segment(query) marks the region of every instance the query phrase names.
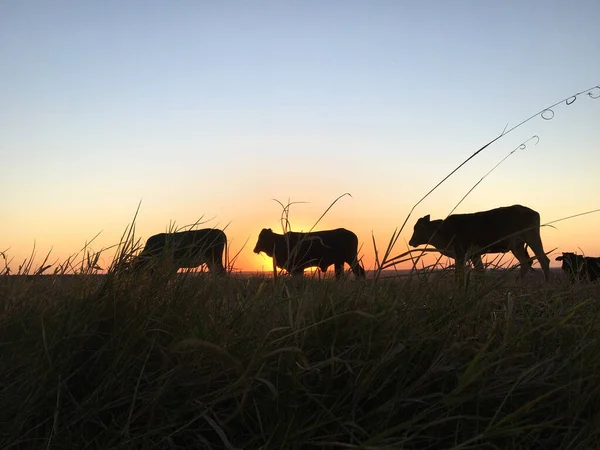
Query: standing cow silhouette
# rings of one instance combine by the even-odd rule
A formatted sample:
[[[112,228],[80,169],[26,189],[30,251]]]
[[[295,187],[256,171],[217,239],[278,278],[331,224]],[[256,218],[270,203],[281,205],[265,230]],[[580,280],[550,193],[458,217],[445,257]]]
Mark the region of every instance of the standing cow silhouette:
[[[148,270],[152,275],[157,269],[166,267],[169,272],[176,272],[181,268],[195,268],[205,263],[211,273],[220,274],[227,273],[223,264],[223,257],[227,242],[226,234],[221,230],[212,228],[169,233],[161,233],[149,237],[143,250],[132,262],[132,268],[135,273]]]
[[[457,273],[462,272],[467,259],[471,260],[476,269],[480,271],[484,269],[481,256],[487,253],[504,253],[511,251],[521,264],[520,275],[522,279],[531,268],[531,259],[525,247],[526,244],[533,250],[543,271],[545,280],[549,280],[549,260],[544,251],[540,235],[540,215],[536,211],[521,205],[513,205],[475,213],[450,215],[445,219],[430,220],[430,214],[420,218],[416,223],[409,244],[414,247],[425,244],[431,244],[444,255],[455,259]]]
[[[276,266],[285,270],[293,275],[302,275],[305,269],[311,267],[317,267],[324,273],[330,265],[335,264],[335,279],[340,279],[343,273],[344,263],[349,264],[356,278],[365,278],[365,270],[359,263],[357,254],[358,248],[358,238],[352,231],[342,228],[305,233],[299,232],[287,232],[283,234],[277,234],[269,228],[261,231],[254,249],[255,253],[263,252],[273,259]]]

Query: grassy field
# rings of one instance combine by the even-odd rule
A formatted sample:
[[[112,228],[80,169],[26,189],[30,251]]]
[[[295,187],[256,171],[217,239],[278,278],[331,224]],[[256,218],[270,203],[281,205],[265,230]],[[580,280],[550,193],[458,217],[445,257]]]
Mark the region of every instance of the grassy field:
[[[304,278],[226,277],[181,274],[168,284],[155,280],[84,275],[60,276],[0,277],[0,449],[97,449],[120,448],[161,449],[219,448],[259,449],[300,448],[481,449],[597,449],[600,437],[600,288],[596,285],[570,285],[557,272],[547,286],[534,273],[521,284],[505,272],[488,274],[482,279],[469,279],[460,290],[454,286],[452,273],[440,272],[435,276],[419,274],[363,281]]]

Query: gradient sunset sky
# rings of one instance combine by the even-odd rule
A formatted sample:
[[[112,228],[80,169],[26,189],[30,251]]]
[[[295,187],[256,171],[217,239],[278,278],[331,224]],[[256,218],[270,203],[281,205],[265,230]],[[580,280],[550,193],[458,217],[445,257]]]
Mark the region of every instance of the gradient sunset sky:
[[[585,1],[322,1],[40,1],[0,1],[0,251],[6,250],[14,269],[36,248],[38,260],[52,248],[51,261],[65,259],[101,231],[91,247],[97,251],[117,243],[141,200],[135,235],[143,239],[167,229],[171,221],[182,227],[205,216],[207,227],[226,227],[232,254],[248,241],[235,266],[242,270],[270,269],[270,258],[252,253],[259,231],[266,226],[280,232],[280,207],[273,199],[308,203],[291,206],[292,230],[307,231],[334,199],[348,191],[316,228],[347,227],[358,235],[365,268],[373,268],[372,234],[382,248],[418,200],[457,165],[498,134],[561,99],[600,83],[600,1]],[[522,142],[538,134],[540,141],[514,153],[475,189],[455,212],[470,212],[519,203],[538,210],[544,223],[600,207],[600,101],[582,95],[571,105],[556,106],[553,121],[536,117],[483,151],[414,210],[393,253],[406,252],[414,223],[423,214],[443,219],[475,182]],[[545,250],[576,251],[600,257],[600,212],[565,221],[541,229]],[[110,264],[110,250],[101,259],[100,266]]]

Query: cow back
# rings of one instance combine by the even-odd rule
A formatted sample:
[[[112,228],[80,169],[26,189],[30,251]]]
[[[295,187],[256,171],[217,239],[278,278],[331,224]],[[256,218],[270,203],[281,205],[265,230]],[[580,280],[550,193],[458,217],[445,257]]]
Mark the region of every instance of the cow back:
[[[289,232],[282,235],[276,235],[276,255],[278,264],[287,269],[298,268],[303,268],[343,261],[356,255],[358,239],[354,233],[344,228],[303,233],[299,232]]]
[[[498,252],[507,251],[510,239],[518,239],[519,234],[539,228],[539,213],[529,208],[518,205],[503,207],[487,211],[465,214],[454,214],[444,220],[438,232],[445,241],[452,242],[451,246],[458,246],[466,249],[472,246],[483,248],[488,252]]]

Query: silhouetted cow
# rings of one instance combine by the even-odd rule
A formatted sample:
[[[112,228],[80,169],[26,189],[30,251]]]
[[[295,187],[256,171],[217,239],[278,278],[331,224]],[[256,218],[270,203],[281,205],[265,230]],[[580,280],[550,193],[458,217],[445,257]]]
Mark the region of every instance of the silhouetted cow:
[[[211,273],[224,273],[225,269],[223,265],[223,253],[227,243],[226,235],[222,230],[210,228],[169,233],[162,233],[151,236],[147,241],[145,247],[138,257],[133,260],[133,268],[135,272],[148,268],[152,273],[155,269],[155,265],[168,264],[170,269],[176,271],[180,268],[194,268],[206,263]]]
[[[596,257],[586,257],[570,252],[563,252],[562,256],[558,256],[555,260],[558,261],[562,261],[562,269],[569,278],[572,284],[578,280],[593,282],[600,278],[600,258]]]
[[[274,233],[270,228],[261,230],[254,250],[256,254],[263,252],[274,259],[276,266],[284,269],[293,275],[302,275],[304,270],[309,267],[318,267],[324,273],[330,265],[335,264],[335,275],[337,280],[342,276],[344,263],[348,263],[356,277],[365,278],[365,271],[358,261],[357,251],[358,245],[358,238],[353,232],[343,228],[306,233],[296,232],[290,232],[283,234]]]
[[[444,255],[455,259],[457,269],[462,270],[467,259],[472,261],[476,269],[483,270],[482,255],[488,253],[504,253],[511,251],[521,264],[520,273],[521,278],[531,269],[531,259],[525,247],[525,243],[531,248],[537,257],[544,273],[545,281],[549,280],[549,259],[544,252],[540,235],[540,214],[529,208],[519,205],[514,205],[475,213],[450,215],[444,220],[430,220],[430,215],[420,218],[414,226],[414,231],[409,243],[413,247],[428,243],[432,245]]]

